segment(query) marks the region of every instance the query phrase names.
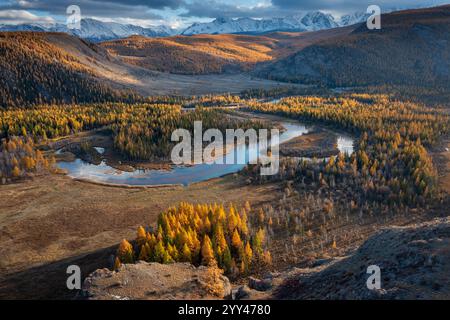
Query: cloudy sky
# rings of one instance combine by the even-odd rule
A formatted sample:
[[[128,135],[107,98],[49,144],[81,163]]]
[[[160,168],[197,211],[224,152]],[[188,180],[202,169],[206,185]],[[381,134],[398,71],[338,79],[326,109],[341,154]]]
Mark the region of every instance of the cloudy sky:
[[[319,10],[337,15],[358,11],[366,11],[367,5],[378,4],[382,9],[407,8],[422,6],[429,6],[450,3],[450,1],[428,0],[304,0],[109,0],[105,1],[95,0],[0,0],[0,23],[13,24],[39,22],[49,23],[66,21],[66,8],[71,5],[79,5],[82,17],[90,17],[105,21],[114,21],[124,23],[128,23],[145,26],[163,24],[175,27],[182,27],[195,22],[206,22],[218,17],[252,17],[256,18],[281,17],[294,14],[301,11]]]

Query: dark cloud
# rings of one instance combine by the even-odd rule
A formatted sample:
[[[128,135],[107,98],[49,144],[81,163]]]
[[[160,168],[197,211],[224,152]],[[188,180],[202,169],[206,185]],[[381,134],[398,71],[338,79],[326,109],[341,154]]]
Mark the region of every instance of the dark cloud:
[[[224,17],[236,18],[241,17],[250,17],[261,18],[281,16],[289,14],[289,11],[282,8],[277,8],[273,6],[269,6],[249,7],[232,5],[213,0],[203,0],[205,1],[196,0],[191,3],[187,3],[184,7],[188,11],[179,16],[186,17],[199,17],[203,18],[207,17],[211,18]]]
[[[348,1],[336,0],[332,1],[326,0],[308,0],[304,1],[300,0],[272,0],[273,6],[280,8],[292,9],[305,10],[316,10],[333,9],[345,7],[354,7],[352,8],[364,6],[364,0],[352,0]],[[371,0],[375,3],[376,1]]]
[[[151,19],[160,18],[160,16],[150,12],[153,9],[163,9],[167,8],[174,9],[178,8],[183,4],[184,0],[112,0],[105,1],[93,0],[30,0],[26,1],[13,1],[7,4],[0,5],[0,10],[32,10],[48,12],[53,15],[65,15],[66,9],[69,5],[76,4],[81,8],[82,15],[91,16],[105,17],[109,18],[124,17],[144,19]]]
[[[159,9],[168,8],[175,9],[180,7],[184,2],[183,0],[110,0],[108,1],[94,1],[97,2],[101,2],[105,3],[107,2],[112,3],[116,3],[129,6],[142,6],[155,9]]]
[[[396,1],[388,0],[305,0],[271,0],[274,7],[287,9],[308,10],[328,10],[347,11],[356,10],[363,11],[370,5],[378,5],[383,9],[406,8],[418,6],[431,6],[445,3],[447,1],[433,0],[394,0]]]
[[[91,16],[115,19],[119,18],[142,19],[162,19],[160,15],[156,14],[154,10],[166,10],[164,16],[176,16],[172,10],[181,9],[185,11],[178,15],[183,18],[206,18],[229,17],[233,18],[244,17],[264,18],[273,17],[281,17],[294,14],[299,11],[319,10],[346,13],[357,11],[365,11],[368,5],[375,4],[380,5],[383,11],[398,8],[409,8],[419,6],[431,6],[445,3],[447,1],[435,0],[308,0],[273,0],[264,6],[249,6],[249,1],[245,0],[229,2],[231,0],[109,0],[105,1],[97,0],[13,0],[7,1],[1,0],[0,10],[20,10],[48,12],[52,16],[64,16],[68,5],[76,4],[80,6],[83,16]]]
[[[254,17],[258,18],[277,17],[281,17],[294,14],[294,12],[319,10],[346,13],[358,11],[365,11],[369,5],[375,4],[388,11],[397,8],[408,8],[418,6],[431,6],[445,3],[447,1],[442,1],[436,0],[432,1],[408,0],[398,0],[394,1],[390,0],[272,0],[272,4],[268,6],[245,7],[246,2],[242,0],[242,5],[230,4],[220,0],[192,0],[194,1],[183,6],[188,10],[180,16],[184,17],[197,17],[206,18],[229,17],[235,18],[240,17]]]

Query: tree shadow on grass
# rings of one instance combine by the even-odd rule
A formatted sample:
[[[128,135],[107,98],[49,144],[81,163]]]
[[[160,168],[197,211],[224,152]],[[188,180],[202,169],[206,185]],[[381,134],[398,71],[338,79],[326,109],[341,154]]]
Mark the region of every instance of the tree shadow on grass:
[[[115,254],[117,246],[111,246],[82,255],[68,258],[43,265],[34,267],[21,271],[0,276],[0,299],[11,300],[19,299],[28,300],[32,299],[41,300],[61,300],[74,299],[79,290],[69,290],[66,284],[67,278],[71,275],[66,273],[68,265],[77,265],[80,267],[82,280],[95,270],[100,268],[111,267],[111,256]]]

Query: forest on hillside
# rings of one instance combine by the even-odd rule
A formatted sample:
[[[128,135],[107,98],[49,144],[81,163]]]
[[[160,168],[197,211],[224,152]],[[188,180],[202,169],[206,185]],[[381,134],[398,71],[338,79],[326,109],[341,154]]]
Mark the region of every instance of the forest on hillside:
[[[256,63],[272,59],[271,51],[277,41],[266,37],[235,35],[199,35],[197,36],[179,36],[167,38],[158,38],[132,37],[125,39],[106,42],[101,44],[105,48],[113,55],[120,57],[124,62],[151,70],[190,75],[246,71],[250,70]]]
[[[423,205],[430,199],[437,195],[437,174],[426,148],[433,146],[441,136],[449,132],[449,117],[442,110],[413,103],[392,100],[386,95],[352,94],[347,96],[326,98],[310,96],[284,98],[277,104],[253,102],[249,104],[249,110],[280,115],[291,118],[309,120],[351,132],[359,136],[356,152],[350,156],[341,154],[337,157],[332,157],[327,161],[315,163],[287,161],[283,164],[278,176],[268,179],[294,179],[303,184],[320,184],[333,188],[342,183],[362,195],[357,201],[371,201],[378,204],[385,203],[391,205]],[[266,179],[255,174],[255,180]]]
[[[25,109],[21,108],[0,110],[0,139],[4,142],[0,152],[4,159],[0,168],[0,178],[18,178],[17,170],[21,168],[21,172],[34,171],[36,165],[31,166],[27,165],[20,167],[19,164],[31,157],[34,163],[38,164],[43,161],[41,152],[33,151],[36,143],[43,144],[61,137],[65,137],[79,132],[102,128],[106,129],[113,142],[115,151],[125,160],[167,160],[175,143],[171,141],[172,132],[176,129],[182,128],[188,130],[193,136],[194,128],[194,121],[202,121],[203,132],[210,128],[218,129],[223,132],[228,129],[266,128],[266,125],[258,121],[251,120],[233,119],[219,110],[198,107],[190,112],[183,112],[180,104],[137,103],[133,104],[121,103],[99,103],[80,105],[73,104],[67,105],[43,105]],[[216,103],[222,103],[231,100],[240,99],[227,96],[211,96],[196,99],[196,104],[203,100],[205,104]],[[31,150],[25,153],[16,148],[17,143],[26,145],[26,150]],[[165,98],[159,97],[154,101],[168,101],[173,102],[170,97]],[[189,105],[193,103],[191,99],[187,99],[183,102]]]
[[[447,89],[450,82],[450,6],[444,6],[422,11],[401,12],[383,15],[383,21],[381,30],[368,30],[366,26],[362,25],[348,35],[331,38],[311,45],[289,56],[258,67],[254,72],[255,75],[281,81],[314,84],[335,87],[351,87],[375,85],[413,85],[423,87],[435,88],[441,86]]]
[[[44,35],[36,33],[13,33],[5,32],[0,34],[0,85],[0,108],[27,107],[25,106],[53,103],[72,103],[118,101],[133,101],[137,96],[134,92],[127,90],[120,90],[114,89],[108,84],[97,79],[95,73],[80,62],[77,57],[46,40]]]

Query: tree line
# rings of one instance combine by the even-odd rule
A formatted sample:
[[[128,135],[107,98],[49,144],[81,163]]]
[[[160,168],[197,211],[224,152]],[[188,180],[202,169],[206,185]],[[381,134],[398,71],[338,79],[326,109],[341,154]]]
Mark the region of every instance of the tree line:
[[[216,265],[230,275],[245,274],[258,265],[271,264],[271,254],[266,248],[266,232],[263,225],[251,224],[248,217],[252,211],[250,205],[247,201],[241,209],[230,203],[227,210],[223,205],[213,204],[201,204],[181,203],[177,206],[171,208],[160,214],[155,228],[139,227],[133,244],[123,239],[118,248],[115,263],[115,268],[119,268],[122,263],[133,263],[140,260],[150,262],[168,263],[179,262],[189,262],[195,265]]]
[[[49,170],[54,170],[55,161],[53,157],[46,158],[40,150],[36,150],[33,140],[31,138],[17,137],[13,137],[11,138],[2,140],[0,146],[0,183],[2,184],[39,173],[43,173]]]
[[[449,118],[438,109],[414,103],[395,100],[386,95],[351,94],[340,97],[321,97],[311,96],[286,98],[277,104],[255,102],[249,103],[249,109],[257,112],[274,113],[292,118],[317,122],[353,133],[359,136],[356,146],[356,152],[350,156],[341,155],[325,161],[315,161],[285,162],[278,176],[288,179],[295,178],[303,183],[313,182],[335,186],[341,183],[351,184],[355,191],[361,190],[370,198],[377,201],[394,203],[399,202],[411,205],[422,204],[437,193],[437,173],[426,148],[436,143],[439,137],[449,131]],[[255,170],[250,168],[249,172]]]

